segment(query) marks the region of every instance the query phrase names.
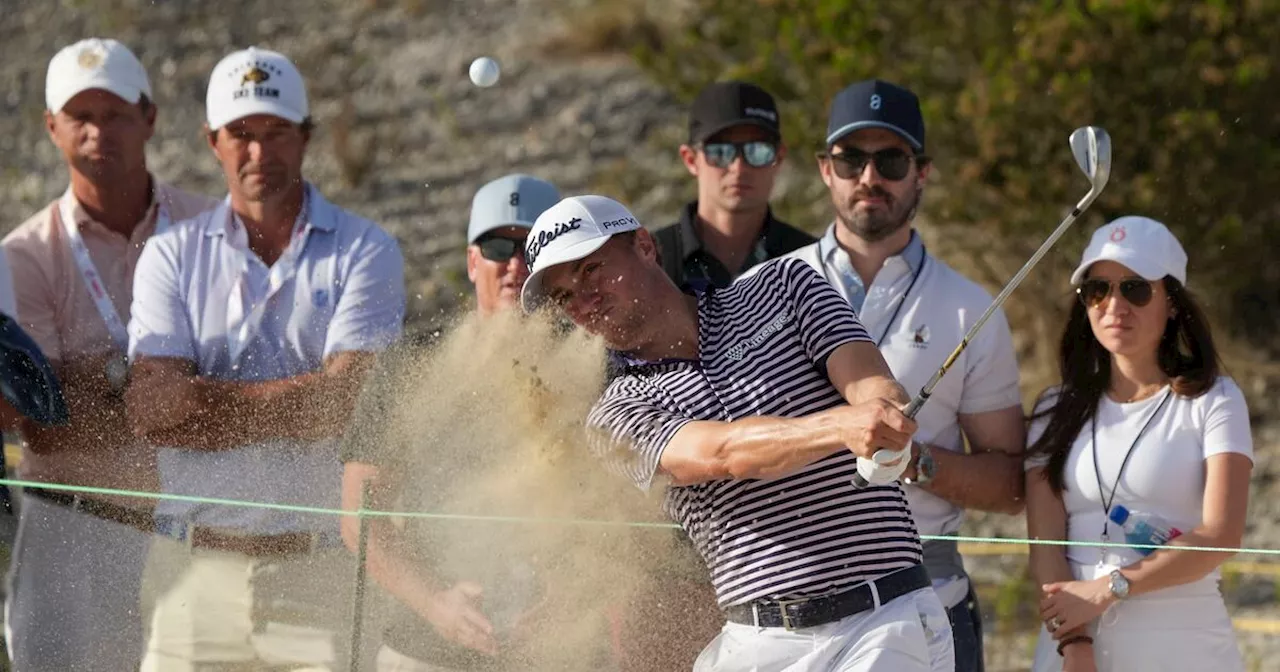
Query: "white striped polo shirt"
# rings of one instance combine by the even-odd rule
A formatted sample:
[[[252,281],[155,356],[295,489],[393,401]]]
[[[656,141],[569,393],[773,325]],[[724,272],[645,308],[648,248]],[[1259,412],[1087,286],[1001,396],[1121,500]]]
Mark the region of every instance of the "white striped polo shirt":
[[[726,289],[698,291],[699,358],[656,361],[620,360],[613,376],[588,418],[594,452],[646,491],[656,474],[661,453],[679,428],[694,420],[729,421],[752,416],[803,417],[847,402],[826,376],[826,358],[843,343],[870,340],[849,304],[813,269],[800,260],[787,258],[764,262]],[[770,480],[722,480],[667,489],[665,511],[682,525],[709,567],[721,608],[761,598],[792,599],[837,591],[922,562],[921,542],[902,489],[896,484],[857,490],[850,484],[857,462],[853,453],[842,449],[786,477]]]

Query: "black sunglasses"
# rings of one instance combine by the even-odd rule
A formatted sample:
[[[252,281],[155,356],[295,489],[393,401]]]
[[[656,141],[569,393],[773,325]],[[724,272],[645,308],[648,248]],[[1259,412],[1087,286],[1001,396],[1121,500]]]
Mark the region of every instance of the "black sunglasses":
[[[819,158],[830,158],[835,174],[842,179],[857,179],[863,172],[867,163],[873,161],[878,174],[887,180],[898,181],[906,177],[909,173],[913,155],[899,148],[890,148],[870,153],[855,149],[846,149],[839,153],[819,153]]]
[[[1152,300],[1154,291],[1152,283],[1143,279],[1131,278],[1122,280],[1118,283],[1120,296],[1135,307],[1144,307]],[[1089,308],[1094,308],[1104,303],[1111,294],[1115,283],[1100,279],[1091,279],[1083,281],[1077,289],[1077,294],[1085,306]]]
[[[481,238],[477,243],[483,257],[491,261],[505,263],[518,253],[523,255],[524,240],[519,240],[498,236]]]
[[[774,163],[777,157],[777,148],[775,144],[767,141],[751,141],[742,143],[724,142],[715,142],[702,144],[702,149],[708,163],[719,168],[728,168],[740,154],[749,166],[759,168],[768,166]]]

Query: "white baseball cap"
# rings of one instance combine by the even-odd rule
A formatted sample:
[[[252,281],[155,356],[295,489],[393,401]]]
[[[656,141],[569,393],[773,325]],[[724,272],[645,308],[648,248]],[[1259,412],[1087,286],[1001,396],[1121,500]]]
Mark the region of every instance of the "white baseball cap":
[[[553,266],[579,260],[598,250],[615,234],[640,229],[642,224],[620,203],[607,197],[595,195],[584,195],[565,198],[543,212],[537,219],[527,238],[525,257],[531,273],[523,285],[521,299],[524,312],[532,312],[538,307],[542,297],[542,283],[546,271]]]
[[[112,39],[88,38],[65,47],[56,53],[49,63],[46,76],[46,107],[52,113],[57,114],[71,98],[86,90],[99,89],[109,92],[132,104],[137,103],[142,95],[152,98],[149,81],[145,69],[135,55],[124,44]]]
[[[1079,285],[1090,266],[1099,261],[1108,260],[1122,264],[1149,281],[1157,281],[1168,275],[1185,285],[1187,256],[1180,243],[1164,224],[1150,218],[1139,216],[1125,216],[1112,221],[1095,231],[1080,263],[1071,276],[1071,285]]]
[[[292,62],[280,52],[252,47],[226,55],[214,68],[210,78],[206,99],[207,122],[211,130],[216,130],[227,124],[247,116],[258,114],[270,114],[299,124],[309,116],[308,98],[302,76]]]

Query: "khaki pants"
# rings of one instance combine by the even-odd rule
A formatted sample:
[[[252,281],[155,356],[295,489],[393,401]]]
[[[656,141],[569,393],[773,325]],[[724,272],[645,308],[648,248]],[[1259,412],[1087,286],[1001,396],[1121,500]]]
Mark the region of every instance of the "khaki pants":
[[[432,665],[398,652],[384,645],[379,650],[376,661],[376,672],[458,672],[453,668],[449,668]]]
[[[283,558],[260,559],[227,552],[191,548],[185,543],[161,537],[154,541],[146,572],[150,583],[156,587],[157,595],[141,672],[345,672],[349,665],[354,558],[341,546]]]

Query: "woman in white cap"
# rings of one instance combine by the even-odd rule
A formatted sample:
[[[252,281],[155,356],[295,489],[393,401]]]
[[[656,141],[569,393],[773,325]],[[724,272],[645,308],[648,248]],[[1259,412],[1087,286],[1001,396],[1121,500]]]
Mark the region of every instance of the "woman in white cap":
[[[1060,344],[1061,383],[1042,393],[1031,419],[1026,477],[1028,526],[1031,539],[1068,540],[1070,545],[1032,544],[1031,569],[1041,588],[1040,614],[1043,624],[1032,670],[1122,670],[1245,669],[1218,584],[1220,566],[1233,553],[1175,550],[1187,546],[1239,548],[1243,536],[1253,458],[1249,414],[1240,388],[1219,371],[1219,360],[1204,313],[1185,287],[1187,257],[1181,245],[1163,224],[1145,217],[1120,217],[1096,231],[1071,279],[1077,295]],[[1156,535],[1127,534],[1139,520],[1148,523]]]

